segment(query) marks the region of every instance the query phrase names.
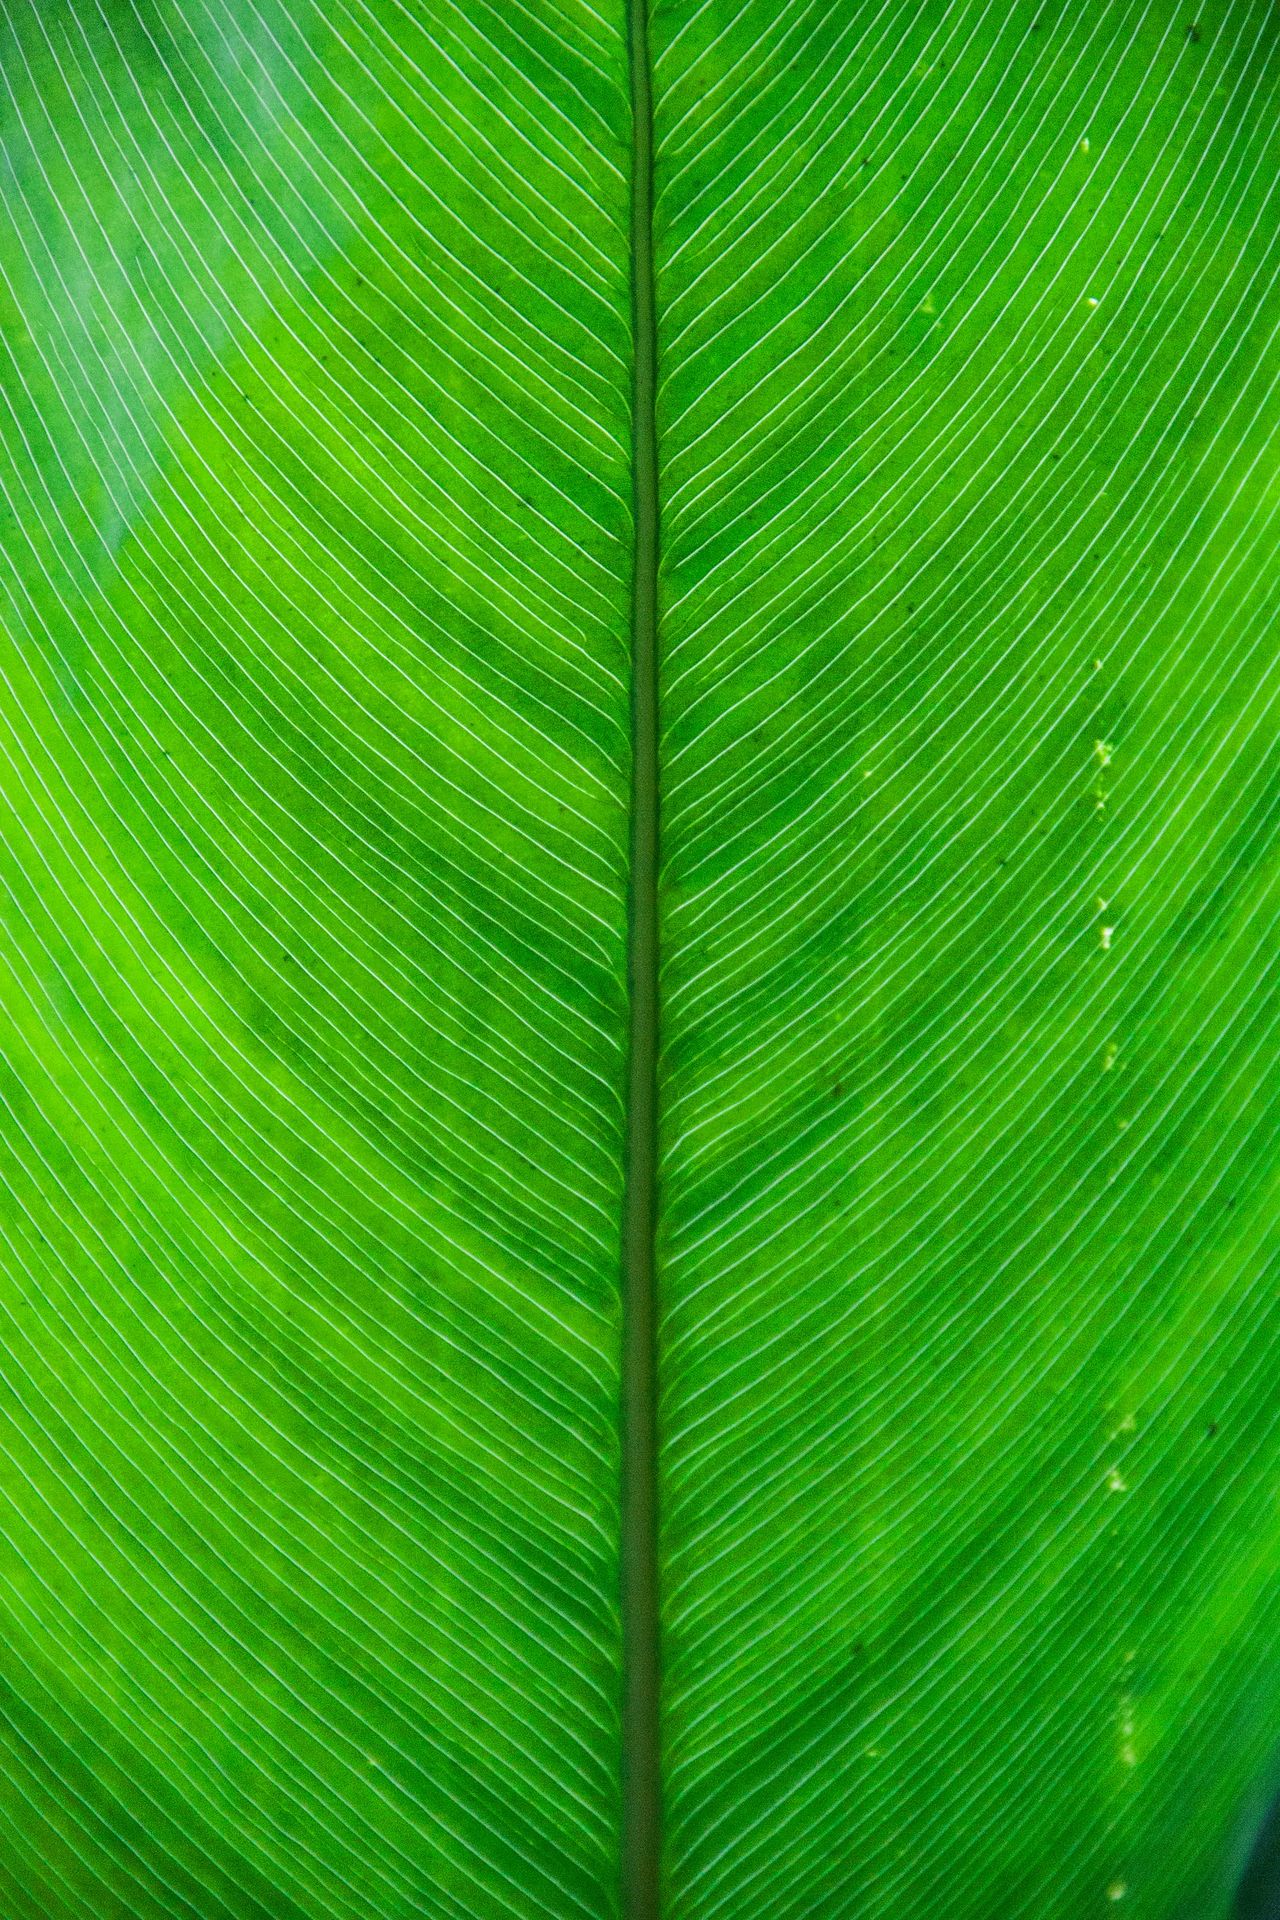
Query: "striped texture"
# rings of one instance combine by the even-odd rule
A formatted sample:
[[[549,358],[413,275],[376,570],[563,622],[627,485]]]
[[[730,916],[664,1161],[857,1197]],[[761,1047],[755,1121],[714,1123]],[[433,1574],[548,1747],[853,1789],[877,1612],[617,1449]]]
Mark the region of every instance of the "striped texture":
[[[614,1920],[619,1887],[618,1276],[624,1130],[631,564],[628,17],[619,0],[5,0],[0,48],[0,1917],[44,1920]],[[1271,1783],[1280,1713],[1276,916],[1280,901],[1280,39],[1272,0],[1098,0],[654,0],[664,819],[661,1303],[666,1920],[1220,1920]]]
[[[670,1920],[1087,1920],[1087,1915],[1220,1916],[1280,1729],[1280,1341],[1276,916],[1280,903],[1280,36],[1270,0],[1092,6],[657,0],[655,28],[664,562],[666,1096],[663,1235],[668,1884]]]
[[[622,18],[570,0],[402,6],[393,0],[12,0],[0,40],[0,1237],[0,1877],[4,1920],[288,1920],[601,1915],[617,1880],[616,1325],[624,1000],[629,539],[628,111]]]

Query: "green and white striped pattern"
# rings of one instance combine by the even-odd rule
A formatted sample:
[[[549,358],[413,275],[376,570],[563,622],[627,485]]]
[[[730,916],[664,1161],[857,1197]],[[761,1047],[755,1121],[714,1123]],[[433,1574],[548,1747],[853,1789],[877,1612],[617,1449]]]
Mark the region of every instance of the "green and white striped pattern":
[[[627,0],[0,0],[0,1920],[615,1920],[621,1904],[620,1238],[626,1168],[633,564],[632,101]],[[658,381],[662,1015],[658,1248],[663,1852],[658,1920],[1227,1920],[1280,1753],[1280,32],[1273,0],[651,0]]]

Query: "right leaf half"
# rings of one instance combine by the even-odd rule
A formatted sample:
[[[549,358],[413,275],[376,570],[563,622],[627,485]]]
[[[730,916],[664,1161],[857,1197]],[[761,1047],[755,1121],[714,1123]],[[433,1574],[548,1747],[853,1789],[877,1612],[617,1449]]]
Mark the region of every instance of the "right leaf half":
[[[659,3],[655,21],[662,392],[666,1122],[662,1237],[667,1864],[671,1920],[1082,1920],[1090,1914],[1220,1917],[1265,1800],[1280,1729],[1280,1472],[1275,919],[1280,900],[1280,542],[1280,48],[1267,0],[1083,7]]]

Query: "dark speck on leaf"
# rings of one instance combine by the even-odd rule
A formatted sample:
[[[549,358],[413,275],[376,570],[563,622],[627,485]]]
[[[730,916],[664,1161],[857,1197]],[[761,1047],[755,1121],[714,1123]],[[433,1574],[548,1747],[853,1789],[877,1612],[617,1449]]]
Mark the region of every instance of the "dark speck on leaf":
[[[1186,31],[1186,39],[1193,44],[1199,43],[1201,37],[1198,25],[1192,23],[1187,26]]]
[[[1217,1422],[1212,1420],[1207,1423],[1205,1431],[1207,1437],[1211,1438],[1216,1436],[1218,1432],[1218,1426]]]

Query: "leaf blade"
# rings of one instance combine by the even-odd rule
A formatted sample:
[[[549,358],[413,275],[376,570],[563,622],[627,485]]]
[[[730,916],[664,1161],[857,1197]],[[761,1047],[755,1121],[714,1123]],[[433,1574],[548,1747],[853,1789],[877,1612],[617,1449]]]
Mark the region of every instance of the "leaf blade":
[[[1263,1380],[1276,1333],[1267,1288],[1275,1000],[1259,970],[1275,907],[1267,837],[1274,386],[1273,50],[1263,9],[1224,8],[1193,35],[1173,9],[1106,8],[1078,18],[1014,9],[657,8],[659,269],[664,335],[667,1106],[663,1289],[670,1912],[755,1915],[1226,1910],[1228,1877],[1204,1890],[1273,1741],[1273,1420]],[[1214,959],[1188,950],[1202,911]]]
[[[5,851],[9,932],[5,1161],[10,1347],[9,1632],[8,1780],[68,1912],[237,1911],[278,1912],[607,1912],[617,1873],[616,1328],[625,843],[628,384],[620,20],[555,10],[410,21],[398,8],[19,8],[6,29],[4,260],[13,312],[5,424],[18,538],[7,541],[7,802],[21,826]],[[50,1745],[70,1718],[116,1811],[96,1817],[21,1756],[32,1719]]]

